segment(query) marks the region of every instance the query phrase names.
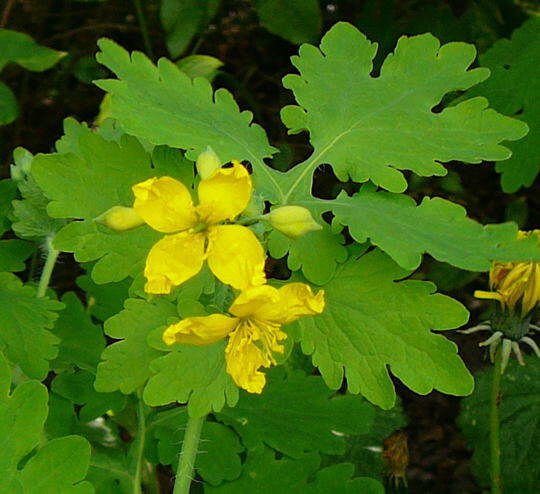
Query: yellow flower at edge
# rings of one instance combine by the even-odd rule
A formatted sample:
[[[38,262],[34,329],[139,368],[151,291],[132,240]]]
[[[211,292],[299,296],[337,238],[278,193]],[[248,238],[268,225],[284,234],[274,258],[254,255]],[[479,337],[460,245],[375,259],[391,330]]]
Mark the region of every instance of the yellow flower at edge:
[[[276,364],[274,353],[284,353],[284,347],[279,343],[288,337],[281,329],[282,325],[295,321],[301,316],[320,314],[323,310],[325,305],[323,289],[314,295],[308,285],[301,283],[291,283],[277,289],[268,285],[254,287],[242,292],[235,300],[228,311],[232,315],[214,314],[207,316],[187,318],[168,327],[163,334],[163,340],[168,346],[177,343],[199,345],[213,344],[228,336],[228,342],[225,351],[227,373],[231,375],[237,385],[252,393],[261,393],[266,383],[265,374],[260,371],[260,367],[269,367]]]
[[[521,301],[521,306],[522,316],[531,312],[540,301],[540,262],[503,262],[495,261],[490,271],[490,285],[491,291],[475,291],[475,297],[485,299],[494,299],[499,301],[503,309],[508,308],[513,309]],[[529,232],[518,232],[518,239],[523,239],[533,235],[537,237],[540,245],[540,230],[533,230]]]
[[[155,294],[166,294],[198,273],[206,259],[211,270],[220,281],[241,290],[265,283],[264,267],[265,252],[254,233],[245,226],[219,223],[235,219],[248,205],[252,192],[252,181],[248,172],[239,162],[234,162],[231,168],[219,168],[207,178],[200,181],[198,188],[199,205],[194,206],[189,190],[180,182],[170,177],[151,178],[132,187],[135,198],[133,209],[149,226],[158,231],[169,234],[155,244],[148,254],[144,274],[147,280],[145,292]]]

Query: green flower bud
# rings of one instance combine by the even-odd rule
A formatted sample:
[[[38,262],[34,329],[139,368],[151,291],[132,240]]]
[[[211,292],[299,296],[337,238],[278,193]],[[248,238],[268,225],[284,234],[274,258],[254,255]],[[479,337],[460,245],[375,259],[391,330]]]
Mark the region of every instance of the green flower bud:
[[[206,179],[210,177],[212,173],[221,167],[221,163],[217,155],[209,145],[206,150],[199,155],[196,161],[196,165],[197,171],[199,175],[202,179]]]
[[[300,206],[283,206],[271,211],[268,216],[269,221],[273,228],[279,231],[289,237],[294,238],[300,237],[312,231],[321,230],[322,226],[315,221],[308,209]]]
[[[133,208],[120,206],[114,206],[97,218],[95,221],[114,231],[120,232],[133,229],[144,224],[145,223],[139,215],[137,214]]]

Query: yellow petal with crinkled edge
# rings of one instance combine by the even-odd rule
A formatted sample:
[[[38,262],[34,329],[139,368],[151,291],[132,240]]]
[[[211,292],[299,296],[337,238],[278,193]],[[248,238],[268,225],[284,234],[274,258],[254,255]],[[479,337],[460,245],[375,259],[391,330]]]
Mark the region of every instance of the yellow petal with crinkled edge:
[[[208,243],[207,254],[208,264],[212,272],[220,281],[237,289],[244,290],[250,287],[264,284],[266,280],[264,272],[265,252],[259,241],[253,232],[246,227],[239,225],[221,225],[208,228]]]
[[[198,273],[202,268],[204,256],[205,235],[198,233],[183,232],[178,234],[166,236],[155,244],[148,254],[144,274],[147,280],[145,291],[152,294],[168,294],[175,287],[186,281]]]
[[[198,187],[198,194],[199,202],[198,211],[203,221],[208,224],[214,224],[226,220],[232,220],[238,216],[247,206],[251,198],[252,190],[252,183],[250,175],[246,168],[236,161],[233,161],[233,166],[229,168],[221,168],[215,171],[209,178],[201,180]]]
[[[234,301],[229,310],[230,313],[238,317],[246,318],[252,316],[254,317],[263,307],[279,305],[280,297],[277,289],[268,285],[262,285],[242,291],[238,297]]]
[[[271,309],[271,313],[259,312],[259,317],[263,317],[267,320],[281,324],[286,324],[294,321],[303,316],[314,315],[322,313],[325,306],[324,290],[319,290],[317,294],[313,294],[311,287],[303,283],[289,283],[278,289],[281,301],[278,307],[274,306]]]
[[[163,334],[163,340],[168,346],[177,343],[199,345],[206,345],[215,343],[221,340],[236,328],[238,324],[238,319],[221,314],[211,314],[211,315],[199,317],[190,317],[168,327]]]
[[[258,370],[262,367],[268,367],[272,364],[269,360],[253,341],[250,333],[243,324],[240,324],[236,330],[230,334],[228,344],[225,351],[226,354],[227,372],[238,386],[251,393],[261,393],[266,383],[266,378],[263,372]]]
[[[170,177],[166,176],[159,178],[152,178],[137,184],[132,187],[135,198],[133,206],[136,213],[152,228],[163,233],[170,233],[183,231],[195,226],[198,222],[197,214],[188,189],[180,182]]]

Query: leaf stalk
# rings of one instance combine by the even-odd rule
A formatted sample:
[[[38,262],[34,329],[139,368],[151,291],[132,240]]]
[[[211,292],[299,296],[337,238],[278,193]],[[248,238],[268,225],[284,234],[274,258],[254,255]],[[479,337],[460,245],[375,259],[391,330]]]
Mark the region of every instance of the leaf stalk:
[[[490,458],[491,494],[502,494],[501,462],[500,431],[500,409],[502,396],[501,391],[502,365],[502,350],[500,346],[495,355],[490,400]]]
[[[203,425],[206,417],[189,417],[186,428],[178,465],[174,489],[173,494],[189,494],[191,484],[193,477],[193,473],[201,431]]]
[[[38,299],[45,296],[47,289],[49,285],[53,270],[60,251],[54,249],[52,244],[54,236],[49,236],[46,240],[46,259],[40,278],[36,295]]]

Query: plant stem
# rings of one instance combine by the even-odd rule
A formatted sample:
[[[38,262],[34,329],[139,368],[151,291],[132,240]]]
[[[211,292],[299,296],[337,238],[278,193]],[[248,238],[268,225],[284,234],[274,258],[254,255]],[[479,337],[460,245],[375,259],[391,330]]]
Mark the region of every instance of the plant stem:
[[[142,472],[144,457],[144,452],[146,431],[145,414],[144,404],[141,390],[137,394],[138,401],[137,404],[137,428],[135,460],[135,472],[133,480],[133,494],[141,494],[142,492],[141,482],[142,478]]]
[[[249,217],[242,219],[236,221],[235,223],[241,225],[248,225],[253,224],[260,221],[266,220],[269,216],[265,214],[261,215],[260,215]]]
[[[50,236],[46,238],[46,247],[47,251],[46,260],[40,278],[37,291],[37,297],[39,298],[43,297],[46,293],[57,258],[58,258],[59,252],[53,248],[52,243],[54,237]]]
[[[152,46],[147,26],[146,19],[141,0],[134,0],[134,3],[138,20],[140,26],[146,53],[151,60],[154,60],[154,55]]]
[[[205,416],[197,418],[191,416],[188,420],[177,470],[175,484],[173,494],[189,494],[190,487],[192,480],[193,472],[202,426],[205,420]]]
[[[500,433],[500,417],[501,393],[501,382],[502,372],[501,374],[502,352],[499,346],[494,359],[494,365],[492,381],[490,405],[490,448],[491,478],[491,494],[502,494],[501,464]]]

